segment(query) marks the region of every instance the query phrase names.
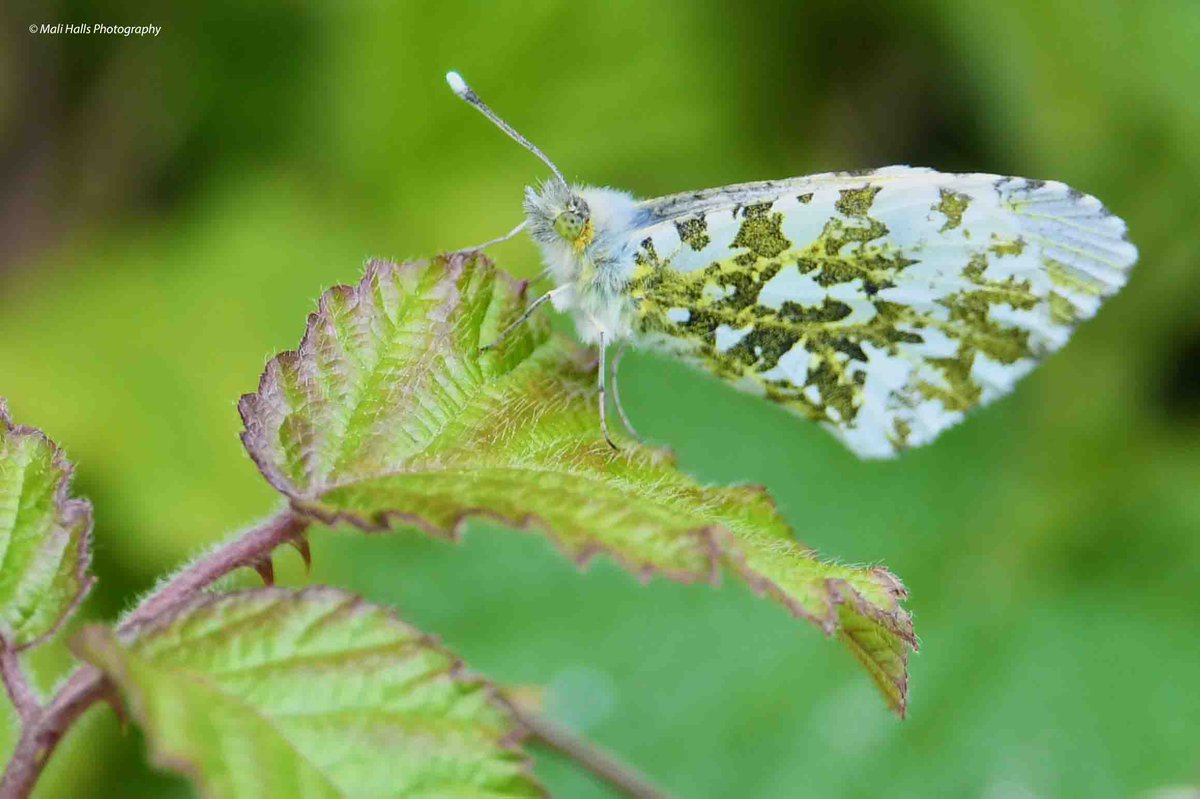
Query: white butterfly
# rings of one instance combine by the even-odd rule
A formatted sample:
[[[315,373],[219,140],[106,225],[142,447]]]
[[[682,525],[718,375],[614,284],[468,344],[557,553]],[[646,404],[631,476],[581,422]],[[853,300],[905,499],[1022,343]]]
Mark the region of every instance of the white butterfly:
[[[535,301],[505,335],[547,301],[573,315],[581,340],[599,345],[600,422],[611,445],[605,417],[606,348],[622,341],[671,352],[736,385],[820,422],[862,458],[879,458],[928,443],[972,409],[1006,393],[1043,358],[1063,346],[1077,323],[1095,314],[1102,300],[1122,287],[1137,256],[1123,223],[1097,200],[1057,182],[979,174],[953,174],[901,166],[736,185],[641,201],[622,191],[569,184],[548,157],[494,114],[455,72],[446,77],[453,90],[547,164],[555,176],[525,195],[526,220],[498,243],[527,228],[540,247],[555,288]]]

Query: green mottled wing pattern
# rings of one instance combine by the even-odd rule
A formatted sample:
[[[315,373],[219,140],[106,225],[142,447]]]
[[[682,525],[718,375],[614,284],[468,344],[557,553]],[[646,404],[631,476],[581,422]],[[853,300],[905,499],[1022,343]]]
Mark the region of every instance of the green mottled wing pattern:
[[[957,175],[906,167],[891,167],[867,173],[842,173],[744,185],[661,198],[641,203],[634,272],[629,287],[640,343],[672,350],[741,388],[760,394],[824,425],[861,457],[889,457],[904,449],[927,443],[974,408],[1008,392],[1037,362],[1064,345],[1077,323],[1095,314],[1102,300],[1123,286],[1138,253],[1127,238],[1125,224],[1094,199],[1060,183],[979,174]]]

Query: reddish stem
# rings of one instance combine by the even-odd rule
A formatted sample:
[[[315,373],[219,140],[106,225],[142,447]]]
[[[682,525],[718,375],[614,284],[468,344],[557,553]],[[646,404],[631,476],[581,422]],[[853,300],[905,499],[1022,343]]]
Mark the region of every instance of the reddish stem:
[[[39,705],[25,679],[15,652],[0,647],[0,673],[22,719],[21,736],[0,782],[0,799],[28,799],[47,761],[68,729],[92,705],[112,689],[99,669],[84,663],[75,670],[45,708]],[[295,543],[308,564],[307,545],[302,536],[310,523],[287,508],[265,522],[196,560],[143,600],[116,628],[124,633],[163,617],[227,574],[241,567],[258,567],[280,544]],[[508,703],[519,723],[539,742],[571,760],[627,796],[637,799],[667,799],[667,795],[631,768],[562,727],[516,707],[514,703]]]
[[[197,593],[232,571],[245,566],[253,567],[267,558],[274,549],[301,536],[310,522],[286,509],[261,525],[210,552],[178,573],[159,590],[148,597],[119,623],[118,630],[126,631],[158,618],[179,606]]]
[[[27,799],[46,763],[67,730],[81,714],[105,694],[108,688],[102,673],[91,665],[82,665],[75,670],[44,709],[38,705],[21,671],[15,652],[4,648],[0,652],[0,672],[22,720],[20,737],[0,782],[0,799]],[[179,572],[160,589],[147,597],[118,625],[118,630],[127,631],[155,620],[172,611],[223,576],[243,566],[253,566],[269,556],[276,547],[301,537],[310,522],[286,509],[255,528],[210,552]]]
[[[5,645],[0,640],[0,673],[9,696],[23,724],[41,712],[41,707],[26,678],[20,661],[18,651]]]

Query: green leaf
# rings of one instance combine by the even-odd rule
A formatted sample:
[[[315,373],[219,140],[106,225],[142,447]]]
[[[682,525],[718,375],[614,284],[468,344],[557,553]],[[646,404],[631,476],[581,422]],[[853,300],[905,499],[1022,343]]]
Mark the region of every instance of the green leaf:
[[[27,648],[52,635],[73,612],[92,585],[93,578],[89,576],[92,509],[88,501],[69,497],[72,467],[58,447],[38,430],[11,423],[4,400],[0,400],[0,644],[17,649]]]
[[[459,254],[424,263],[371,262],[357,287],[338,286],[323,295],[298,351],[283,353],[268,363],[257,393],[242,397],[243,442],[265,477],[300,511],[330,523],[346,521],[372,532],[410,522],[437,536],[455,537],[467,516],[484,516],[548,535],[566,553],[581,563],[604,551],[641,576],[660,573],[677,580],[716,579],[722,566],[830,633],[837,632],[864,663],[893,707],[903,715],[907,689],[907,656],[915,644],[910,617],[899,604],[907,596],[901,582],[881,568],[858,569],[824,563],[798,542],[762,488],[701,486],[680,472],[669,453],[628,443],[614,453],[600,436],[596,408],[594,356],[549,330],[546,320],[534,317],[496,349],[479,353],[526,305],[525,287],[498,273],[484,257]]]
[[[126,697],[134,719],[144,730],[154,763],[193,778],[204,796],[225,799],[351,797],[362,799],[453,796],[474,799],[509,799],[545,796],[529,772],[528,760],[514,745],[515,723],[488,683],[464,675],[460,660],[386,610],[336,589],[318,587],[300,591],[272,588],[201,597],[128,637],[101,626],[87,626],[73,642],[78,655],[104,671]]]

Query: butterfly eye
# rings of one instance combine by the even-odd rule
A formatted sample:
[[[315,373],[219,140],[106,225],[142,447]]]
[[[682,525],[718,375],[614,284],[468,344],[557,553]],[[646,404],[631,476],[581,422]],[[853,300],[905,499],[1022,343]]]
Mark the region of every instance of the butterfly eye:
[[[587,223],[587,216],[579,211],[568,210],[561,213],[555,218],[554,225],[556,232],[566,240],[574,242],[582,235]]]

